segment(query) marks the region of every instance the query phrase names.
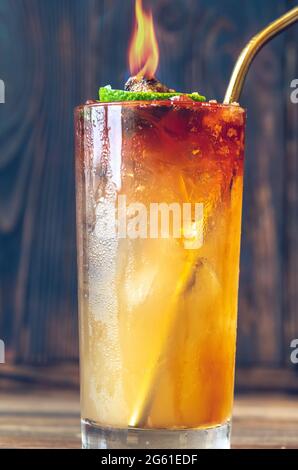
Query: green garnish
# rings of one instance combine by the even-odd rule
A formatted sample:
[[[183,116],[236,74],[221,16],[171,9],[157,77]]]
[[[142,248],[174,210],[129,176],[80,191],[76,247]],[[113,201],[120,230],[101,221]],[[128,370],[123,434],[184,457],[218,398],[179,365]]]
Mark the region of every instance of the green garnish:
[[[102,102],[110,102],[133,101],[143,101],[162,100],[166,100],[173,97],[178,96],[185,96],[189,97],[194,101],[200,101],[198,102],[206,101],[206,97],[201,95],[196,92],[189,94],[177,92],[166,93],[150,92],[136,92],[112,89],[110,85],[99,88],[99,100]]]

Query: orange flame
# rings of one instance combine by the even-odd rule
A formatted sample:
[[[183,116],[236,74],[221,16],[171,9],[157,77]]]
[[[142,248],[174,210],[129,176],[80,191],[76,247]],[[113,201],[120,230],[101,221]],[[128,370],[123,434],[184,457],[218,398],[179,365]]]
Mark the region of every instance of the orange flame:
[[[142,0],[136,0],[135,9],[136,20],[129,50],[129,63],[131,75],[135,75],[139,77],[143,77],[150,78],[154,77],[155,72],[157,68],[159,60],[159,50],[154,28],[152,12],[145,12],[142,5]]]

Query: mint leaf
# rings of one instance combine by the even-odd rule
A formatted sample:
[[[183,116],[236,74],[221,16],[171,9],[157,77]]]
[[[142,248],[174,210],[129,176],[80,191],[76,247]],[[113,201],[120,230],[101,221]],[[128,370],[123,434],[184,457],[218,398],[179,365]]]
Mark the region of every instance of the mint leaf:
[[[177,96],[186,96],[191,98],[192,100],[201,102],[206,101],[206,97],[201,95],[197,92],[189,94],[177,92],[168,93],[148,92],[135,92],[113,89],[108,84],[107,86],[99,88],[99,100],[102,102],[111,102],[134,101],[142,101],[165,100]]]

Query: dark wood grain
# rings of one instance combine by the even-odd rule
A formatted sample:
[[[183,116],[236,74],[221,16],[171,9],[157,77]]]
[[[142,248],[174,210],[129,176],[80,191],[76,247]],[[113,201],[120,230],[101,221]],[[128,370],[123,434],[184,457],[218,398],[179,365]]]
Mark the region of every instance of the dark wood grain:
[[[283,185],[283,156],[284,152],[283,129],[284,118],[282,96],[280,91],[283,86],[283,56],[286,45],[285,36],[280,36],[263,49],[255,60],[247,79],[243,100],[248,109],[247,143],[242,246],[239,309],[239,321],[238,354],[239,362],[245,365],[279,365],[282,355],[281,333],[282,315],[282,262],[281,241]],[[258,7],[250,2],[246,17],[251,18],[253,8],[255,12],[261,24],[266,24],[275,17],[279,16],[286,6],[283,2],[273,2],[270,11],[266,2],[261,3]],[[248,20],[249,27],[257,28]]]
[[[26,392],[17,392],[6,394],[1,394],[0,407],[0,448],[80,448],[80,432],[79,399],[78,392],[44,391],[33,392],[31,389]]]
[[[298,56],[297,52],[298,36],[298,26],[287,31],[287,49],[285,57],[284,101],[285,103],[285,147],[284,164],[285,168],[284,179],[284,220],[283,231],[284,241],[283,246],[284,260],[283,287],[284,297],[283,295],[284,303],[283,307],[284,317],[283,329],[284,335],[284,362],[287,362],[287,350],[293,338],[298,338],[298,248],[298,167],[298,140],[297,136],[298,110],[298,105],[291,102],[291,93],[293,89],[289,87],[294,78],[298,78]],[[296,372],[298,375],[298,365],[296,365]]]
[[[6,103],[0,106],[0,335],[6,342],[11,362],[45,365],[67,360],[78,360],[77,326],[75,223],[72,113],[74,106],[97,94],[98,85],[109,83],[116,87],[122,86],[128,76],[127,51],[133,20],[133,0],[1,0],[0,5],[0,78],[6,83]],[[289,341],[298,335],[297,308],[298,231],[297,162],[297,106],[289,102],[289,80],[297,77],[297,25],[291,31],[275,39],[262,50],[249,73],[241,103],[248,108],[247,145],[239,310],[238,366],[283,369],[295,375],[294,367],[290,363]],[[295,4],[294,0],[275,0],[270,2],[227,0],[152,0],[144,3],[153,7],[162,60],[158,72],[161,80],[178,89],[203,91],[208,97],[222,99],[236,57],[244,43],[263,26]],[[252,375],[246,382],[251,387]]]

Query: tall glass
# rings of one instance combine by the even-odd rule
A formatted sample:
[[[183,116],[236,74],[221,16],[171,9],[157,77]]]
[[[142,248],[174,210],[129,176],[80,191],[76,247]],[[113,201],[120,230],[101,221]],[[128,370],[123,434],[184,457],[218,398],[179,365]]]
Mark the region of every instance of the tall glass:
[[[230,438],[230,423],[233,399],[242,194],[245,111],[239,106],[178,100],[159,102],[92,103],[78,107],[75,112],[77,208],[82,434],[84,448],[228,448]]]

